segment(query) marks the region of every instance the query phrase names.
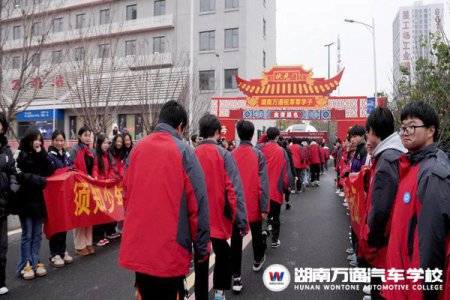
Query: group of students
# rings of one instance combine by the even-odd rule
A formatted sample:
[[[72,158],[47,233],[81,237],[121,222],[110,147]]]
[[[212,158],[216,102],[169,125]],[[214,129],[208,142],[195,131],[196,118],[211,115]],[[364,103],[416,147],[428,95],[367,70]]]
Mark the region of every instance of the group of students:
[[[215,255],[213,285],[216,300],[225,299],[225,291],[232,289],[236,294],[242,290],[241,267],[243,238],[250,230],[252,235],[253,257],[253,271],[260,271],[266,259],[267,237],[271,238],[270,247],[275,249],[280,246],[280,212],[283,202],[284,191],[293,184],[287,152],[277,143],[281,132],[275,127],[267,129],[266,140],[254,147],[251,142],[255,129],[251,122],[242,120],[235,125],[241,143],[231,153],[220,144],[221,123],[216,115],[205,114],[199,122],[201,142],[192,147],[186,144],[182,139],[183,130],[188,123],[186,110],[178,103],[172,100],[162,107],[159,117],[159,123],[153,133],[140,141],[132,151],[124,182],[124,204],[126,212],[122,241],[119,256],[119,265],[136,273],[136,288],[140,299],[182,299],[186,294],[184,283],[185,277],[190,271],[191,259],[194,259],[195,283],[195,299],[208,299],[208,280],[211,245]],[[230,239],[231,245],[226,241]]]
[[[9,145],[5,134],[9,128],[4,115],[0,114],[0,238],[1,242],[0,253],[0,295],[8,293],[5,280],[6,256],[8,242],[7,233],[7,214],[14,214],[19,216],[22,231],[20,243],[20,255],[16,271],[18,275],[27,281],[47,274],[44,264],[40,257],[43,221],[47,216],[44,192],[48,177],[55,173],[57,169],[73,168],[96,180],[123,180],[126,161],[133,146],[130,133],[116,134],[111,142],[104,134],[100,134],[96,137],[95,150],[90,147],[92,140],[92,131],[87,127],[80,128],[78,132],[78,143],[67,152],[65,148],[66,144],[66,139],[64,131],[56,130],[52,133],[50,146],[47,151],[44,147],[43,136],[37,128],[29,128],[19,143],[18,151],[14,155]],[[109,243],[109,239],[114,239],[120,236],[121,224],[116,228],[116,222],[92,227],[86,227],[74,229],[74,237],[75,253],[80,256],[96,253],[92,245],[103,246]],[[73,262],[73,258],[69,254],[66,247],[66,238],[67,232],[60,232],[53,235],[49,240],[50,255],[50,264],[57,268]]]
[[[361,228],[358,235],[352,230],[351,238],[352,246],[346,250],[351,265],[355,267],[404,270],[405,281],[396,282],[389,280],[383,284],[382,279],[372,276],[371,284],[364,287],[365,299],[450,299],[450,286],[449,282],[450,270],[450,163],[448,155],[436,146],[439,130],[439,118],[434,108],[423,102],[414,102],[405,106],[401,112],[401,127],[396,131],[393,115],[388,108],[379,107],[372,111],[367,119],[365,128],[361,126],[353,126],[348,133],[348,138],[341,144],[340,139],[336,143],[333,153],[337,175],[337,191],[342,197],[343,179],[351,173],[366,171],[364,190],[366,197],[364,205]],[[438,269],[442,271],[442,285],[440,290],[430,286],[434,283],[427,282],[422,278],[417,281],[405,273],[409,269],[422,269],[419,274],[424,275],[424,271]],[[406,285],[403,289],[389,289],[389,284]],[[344,206],[349,206],[344,198]]]

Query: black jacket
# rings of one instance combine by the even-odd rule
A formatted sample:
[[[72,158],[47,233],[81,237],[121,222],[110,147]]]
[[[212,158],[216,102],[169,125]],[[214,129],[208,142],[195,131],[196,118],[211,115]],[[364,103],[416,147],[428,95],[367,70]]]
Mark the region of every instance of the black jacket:
[[[21,151],[17,159],[17,165],[18,173],[17,178],[21,187],[16,197],[16,203],[14,205],[14,213],[25,216],[44,218],[47,216],[43,191],[46,185],[46,178],[54,173],[54,167],[48,156],[47,152],[43,147],[42,150],[38,153],[33,150],[29,151]]]
[[[10,184],[15,181],[15,177],[14,177],[16,173],[15,168],[15,163],[12,151],[7,141],[6,137],[2,136],[0,138],[0,218],[6,217],[9,211],[8,207],[11,193],[10,192]]]

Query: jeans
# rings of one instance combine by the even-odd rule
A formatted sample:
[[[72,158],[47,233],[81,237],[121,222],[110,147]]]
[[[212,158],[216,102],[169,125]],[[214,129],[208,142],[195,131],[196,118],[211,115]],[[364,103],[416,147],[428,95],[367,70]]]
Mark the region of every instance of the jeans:
[[[19,215],[22,231],[20,249],[20,255],[19,262],[17,266],[17,274],[20,275],[20,273],[27,264],[29,261],[31,265],[35,270],[39,261],[39,254],[41,245],[42,235],[42,225],[43,223],[42,218],[37,218],[26,216],[21,216]]]
[[[305,186],[308,185],[309,181],[309,168],[305,168],[304,170],[303,168],[303,183]]]
[[[7,226],[7,216],[0,218],[0,288],[6,286],[5,279],[6,281],[6,261],[7,257],[6,257],[8,245]]]

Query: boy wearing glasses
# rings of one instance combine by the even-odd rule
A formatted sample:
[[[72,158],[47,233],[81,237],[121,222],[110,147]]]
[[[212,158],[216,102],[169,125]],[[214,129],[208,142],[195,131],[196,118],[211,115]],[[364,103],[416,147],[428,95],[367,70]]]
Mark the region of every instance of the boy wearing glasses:
[[[399,158],[399,170],[400,180],[393,211],[391,232],[386,257],[386,269],[396,268],[404,271],[404,280],[398,283],[388,280],[386,284],[397,284],[407,285],[408,291],[390,290],[383,291],[383,297],[390,299],[439,299],[449,299],[450,287],[448,281],[449,270],[450,244],[450,163],[446,154],[438,148],[435,142],[438,136],[439,126],[439,120],[436,111],[429,105],[423,102],[415,102],[407,105],[401,112],[401,119],[402,123],[399,132],[403,144],[409,152]],[[424,281],[426,269],[437,270],[444,270],[440,277],[444,282],[436,282],[432,283]],[[421,269],[425,271],[415,278],[408,273],[408,269]],[[436,285],[441,285],[439,289],[435,289]]]

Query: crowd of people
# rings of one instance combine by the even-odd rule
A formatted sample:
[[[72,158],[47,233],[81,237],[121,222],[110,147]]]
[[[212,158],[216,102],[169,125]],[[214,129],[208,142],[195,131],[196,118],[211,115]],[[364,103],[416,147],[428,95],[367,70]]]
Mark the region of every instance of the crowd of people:
[[[43,220],[47,217],[44,190],[47,178],[60,169],[71,167],[96,180],[123,180],[125,221],[74,229],[75,255],[86,256],[95,253],[94,246],[103,247],[113,239],[122,237],[118,265],[135,272],[135,285],[139,299],[181,299],[186,296],[186,276],[193,266],[195,274],[194,289],[196,300],[208,299],[209,264],[211,252],[215,255],[213,282],[215,300],[224,300],[229,289],[238,295],[243,288],[241,269],[243,238],[251,231],[253,255],[253,272],[259,272],[265,263],[267,248],[280,248],[281,212],[284,203],[286,211],[290,209],[289,195],[304,192],[307,187],[319,187],[321,176],[328,167],[329,157],[333,156],[336,173],[336,193],[343,198],[343,206],[349,206],[344,194],[345,179],[353,173],[367,172],[364,188],[366,198],[360,233],[352,227],[350,235],[351,245],[347,250],[350,265],[356,267],[391,269],[426,268],[443,270],[449,265],[450,165],[447,155],[436,147],[436,140],[439,130],[439,120],[434,108],[421,102],[407,105],[402,111],[400,128],[396,131],[393,115],[387,108],[377,107],[369,116],[365,126],[352,126],[345,141],[337,139],[332,153],[324,143],[309,139],[292,137],[284,139],[276,127],[269,127],[255,145],[251,144],[256,129],[251,121],[237,121],[236,130],[240,141],[238,145],[221,137],[221,124],[217,116],[207,113],[199,120],[199,134],[192,135],[190,145],[181,138],[189,119],[183,105],[171,100],[162,106],[155,131],[134,145],[130,133],[117,131],[108,136],[104,133],[97,135],[92,149],[92,131],[84,126],[78,132],[78,143],[67,152],[64,131],[54,130],[50,147],[45,150],[42,133],[31,127],[20,142],[18,150],[14,156],[5,135],[9,127],[4,116],[0,115],[0,294],[7,294],[5,275],[7,243],[7,215],[11,213],[19,216],[22,229],[17,275],[28,280],[48,274],[40,254]],[[59,232],[50,238],[50,264],[58,268],[73,262],[66,245],[67,232]],[[436,291],[411,292],[382,291],[365,287],[366,299],[439,299]],[[374,279],[371,284],[379,285],[383,283]]]
[[[405,276],[406,280],[400,283],[406,286],[402,290],[388,288],[389,284],[396,284],[392,279],[383,283],[381,278],[371,277],[371,284],[364,287],[364,300],[389,299],[450,299],[450,287],[448,281],[450,270],[450,164],[448,155],[438,148],[436,143],[439,131],[439,118],[434,108],[424,102],[414,102],[405,106],[401,113],[401,125],[396,131],[393,113],[387,108],[379,107],[372,111],[366,122],[366,126],[355,126],[350,129],[346,141],[337,140],[332,155],[335,159],[336,181],[336,193],[343,197],[344,179],[354,173],[365,172],[364,185],[365,200],[359,233],[352,227],[350,235],[351,245],[347,250],[349,263],[352,267],[405,270],[411,269],[420,270],[423,278],[425,270],[441,270],[443,283],[440,289],[430,287],[433,283]],[[348,207],[350,203],[344,198],[343,205]]]

